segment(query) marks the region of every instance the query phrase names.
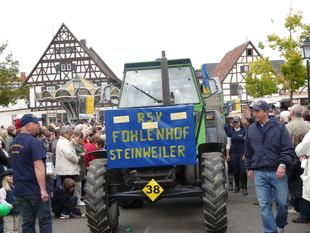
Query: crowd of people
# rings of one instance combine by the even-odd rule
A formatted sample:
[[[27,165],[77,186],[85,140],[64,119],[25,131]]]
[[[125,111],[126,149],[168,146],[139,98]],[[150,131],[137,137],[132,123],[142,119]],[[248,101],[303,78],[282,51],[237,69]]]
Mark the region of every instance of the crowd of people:
[[[60,121],[55,125],[41,126],[39,122],[44,119],[30,114],[25,114],[17,124],[6,129],[0,129],[0,175],[1,179],[0,203],[7,203],[11,209],[9,214],[0,220],[0,231],[9,232],[18,232],[18,220],[21,215],[23,231],[33,232],[35,226],[35,222],[37,218],[41,232],[52,232],[52,213],[63,220],[77,216],[85,217],[78,207],[85,205],[83,201],[84,194],[83,189],[89,163],[96,158],[91,152],[105,149],[105,141],[104,126],[100,124],[89,124],[81,121],[74,125],[64,124]],[[284,233],[284,228],[287,224],[287,217],[288,213],[300,215],[293,219],[293,223],[310,223],[310,163],[307,158],[310,154],[310,109],[295,103],[290,109],[271,108],[265,101],[258,101],[252,105],[252,115],[247,117],[243,116],[239,113],[231,113],[228,117],[228,123],[224,126],[227,137],[226,153],[225,158],[229,165],[229,190],[239,194],[241,189],[244,196],[248,195],[247,182],[247,176],[254,180],[256,194],[260,208],[264,232]],[[271,208],[271,202],[275,200],[277,213],[275,218]],[[294,206],[288,211],[289,202]]]
[[[35,222],[37,218],[39,222],[40,232],[52,232],[52,213],[61,219],[65,219],[72,218],[76,216],[86,217],[85,213],[82,213],[78,207],[86,205],[83,201],[85,195],[83,189],[85,182],[86,175],[89,164],[95,157],[87,152],[105,149],[105,142],[104,125],[97,123],[93,120],[89,123],[82,120],[75,124],[65,124],[60,121],[55,125],[41,125],[40,122],[44,119],[30,114],[26,114],[14,125],[10,126],[6,129],[0,129],[0,175],[2,187],[0,190],[0,203],[7,203],[10,207],[11,211],[8,215],[0,218],[0,232],[18,232],[18,220],[21,215],[23,232],[35,232]]]
[[[287,214],[299,214],[299,217],[292,219],[293,223],[310,223],[310,161],[308,164],[308,156],[310,156],[310,113],[309,108],[296,103],[289,109],[283,103],[280,108],[273,107],[262,100],[251,105],[252,113],[251,117],[241,116],[241,113],[233,112],[227,116],[228,120],[224,128],[227,135],[226,155],[225,159],[229,162],[229,190],[238,193],[241,187],[243,195],[248,195],[247,188],[246,170],[249,177],[254,180],[255,189],[264,228],[264,232],[282,233],[287,222]],[[277,213],[275,218],[272,211],[272,200],[276,203]],[[289,203],[294,207],[288,210]],[[233,188],[233,179],[235,182],[235,188]]]

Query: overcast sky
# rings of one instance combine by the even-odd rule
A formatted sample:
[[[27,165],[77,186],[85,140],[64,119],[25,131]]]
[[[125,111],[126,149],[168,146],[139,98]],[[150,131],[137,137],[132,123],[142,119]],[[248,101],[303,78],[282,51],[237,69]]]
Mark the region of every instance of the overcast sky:
[[[114,72],[121,79],[124,63],[154,60],[161,56],[161,51],[165,49],[168,59],[185,58],[191,58],[193,64],[196,69],[204,63],[214,63],[219,62],[227,52],[250,39],[257,48],[259,41],[266,42],[267,35],[274,34],[285,37],[286,33],[283,26],[285,18],[289,13],[291,6],[294,12],[303,11],[303,22],[310,24],[310,0],[158,0],[154,1],[142,0],[55,0],[51,1],[41,0],[10,0],[1,2],[0,27],[0,43],[8,41],[9,45],[7,50],[12,52],[15,59],[20,62],[20,71],[30,73],[47,48],[53,37],[63,22],[78,39],[86,39],[88,47],[92,47]],[[264,54],[272,59],[281,59],[278,53],[271,50],[265,50]]]

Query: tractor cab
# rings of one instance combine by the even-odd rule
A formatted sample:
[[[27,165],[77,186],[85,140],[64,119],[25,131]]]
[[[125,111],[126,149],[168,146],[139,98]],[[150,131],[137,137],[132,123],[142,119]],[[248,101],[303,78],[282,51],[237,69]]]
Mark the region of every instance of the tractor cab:
[[[154,107],[164,106],[164,100],[163,96],[169,96],[170,101],[170,105],[191,104],[201,104],[201,100],[199,97],[197,84],[195,75],[193,71],[190,59],[182,59],[176,60],[168,61],[168,83],[163,83],[161,65],[160,61],[125,64],[123,83],[119,103],[119,108]],[[168,85],[170,90],[169,93],[163,93],[163,86],[167,86]]]

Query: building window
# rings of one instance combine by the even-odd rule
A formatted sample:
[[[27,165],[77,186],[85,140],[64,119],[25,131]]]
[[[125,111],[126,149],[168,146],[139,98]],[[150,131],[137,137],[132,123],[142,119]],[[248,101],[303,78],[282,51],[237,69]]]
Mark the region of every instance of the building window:
[[[252,56],[253,54],[253,49],[247,49],[247,56]]]
[[[48,123],[49,124],[56,124],[56,116],[57,114],[53,112],[51,113],[47,113]]]
[[[61,47],[63,48],[58,48],[56,49],[57,53],[63,54],[66,53],[72,53],[73,52],[73,48],[71,47]]]
[[[231,95],[238,95],[238,83],[233,83],[235,84],[230,84],[230,89]]]
[[[16,123],[17,119],[17,115],[12,115],[12,121],[13,125]]]
[[[21,85],[22,84],[17,82],[13,82],[9,84],[10,88],[13,89],[18,89]]]
[[[61,64],[61,71],[66,71],[66,64]]]
[[[249,66],[247,65],[242,66],[240,68],[241,72],[249,72]]]
[[[67,71],[76,70],[76,65],[73,63],[64,63],[56,65],[56,67],[55,67],[57,72],[62,71]]]
[[[47,86],[46,89],[48,91],[55,91],[55,86]]]

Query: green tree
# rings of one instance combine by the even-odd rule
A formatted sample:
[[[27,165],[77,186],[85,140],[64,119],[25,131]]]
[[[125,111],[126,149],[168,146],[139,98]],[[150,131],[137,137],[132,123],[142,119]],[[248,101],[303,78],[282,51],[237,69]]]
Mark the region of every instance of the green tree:
[[[16,104],[18,99],[28,99],[29,95],[29,87],[25,85],[17,76],[19,72],[19,62],[13,59],[12,53],[5,54],[5,50],[7,46],[7,43],[2,43],[0,46],[0,106],[6,107],[10,104]],[[16,88],[16,84],[20,84],[20,86]]]
[[[275,70],[272,66],[268,58],[264,59],[262,56],[261,58],[254,62],[250,62],[249,65],[249,71],[247,74],[245,79],[246,83],[245,88],[250,95],[251,96],[257,98],[257,97],[261,97],[265,95],[270,95],[278,92],[277,82],[277,78]]]
[[[300,52],[300,47],[303,41],[306,37],[310,35],[310,26],[306,24],[302,23],[302,12],[298,12],[297,14],[292,14],[292,8],[289,14],[285,19],[284,27],[287,32],[287,36],[281,37],[274,34],[266,36],[269,43],[269,47],[280,52],[280,56],[284,58],[286,64],[281,64],[280,71],[282,75],[280,77],[280,81],[283,85],[283,87],[289,91],[290,95],[290,100],[292,104],[293,93],[306,84],[307,77],[306,72],[306,68],[303,64],[303,59]]]

